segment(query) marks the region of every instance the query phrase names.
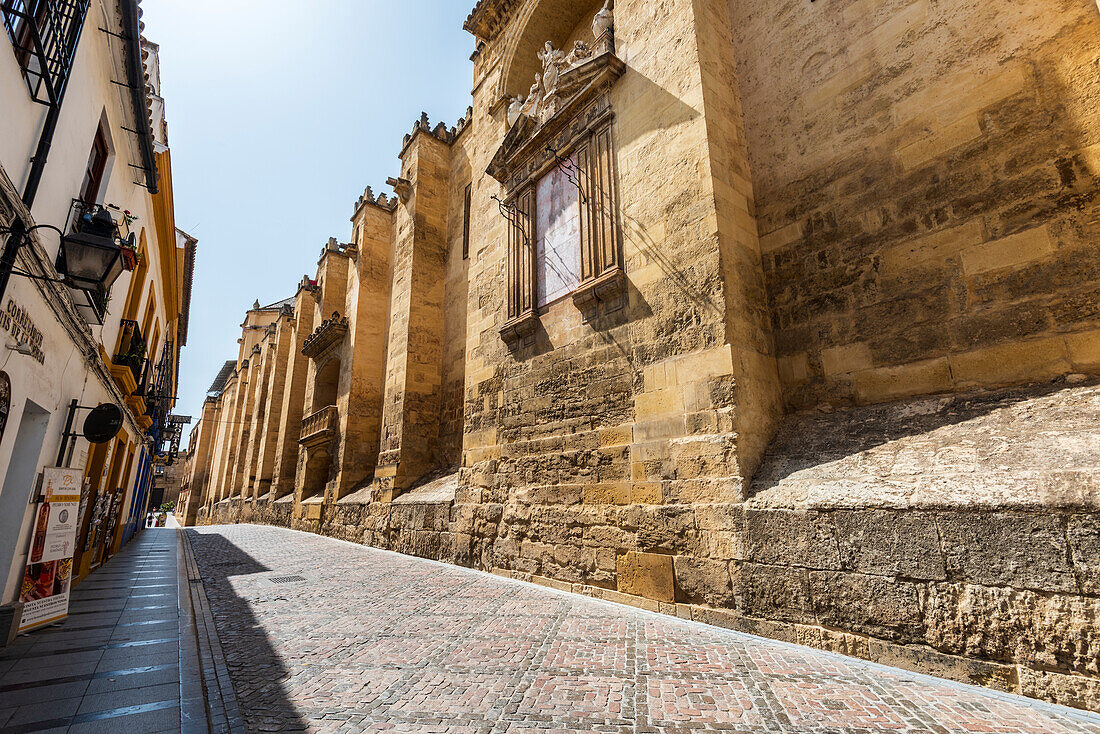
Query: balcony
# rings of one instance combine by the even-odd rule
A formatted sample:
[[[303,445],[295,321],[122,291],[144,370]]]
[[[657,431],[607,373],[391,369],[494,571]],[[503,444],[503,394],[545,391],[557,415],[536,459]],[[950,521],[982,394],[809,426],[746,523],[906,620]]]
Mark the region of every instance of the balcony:
[[[147,347],[139,326],[134,320],[121,320],[118,347],[112,361],[114,367],[112,374],[119,386],[127,396],[132,395],[136,390],[142,379],[147,356]]]
[[[346,316],[342,317],[337,313],[333,313],[331,317],[324,320],[304,342],[302,352],[306,356],[319,362],[334,351],[343,341],[349,329],[349,322]]]
[[[330,441],[335,435],[338,425],[338,411],[335,405],[325,408],[303,419],[299,443],[308,446],[316,446]]]

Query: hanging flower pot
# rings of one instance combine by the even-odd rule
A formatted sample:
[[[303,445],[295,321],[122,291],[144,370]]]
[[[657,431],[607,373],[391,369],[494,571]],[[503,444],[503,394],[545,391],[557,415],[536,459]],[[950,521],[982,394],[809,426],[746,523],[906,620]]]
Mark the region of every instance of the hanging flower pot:
[[[123,266],[126,271],[133,271],[136,269],[140,259],[140,255],[137,251],[127,247],[121,247],[121,251]]]

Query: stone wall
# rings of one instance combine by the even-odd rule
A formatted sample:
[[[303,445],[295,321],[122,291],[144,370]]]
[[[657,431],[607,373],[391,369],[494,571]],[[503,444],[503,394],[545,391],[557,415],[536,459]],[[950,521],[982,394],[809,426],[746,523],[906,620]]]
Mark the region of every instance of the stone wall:
[[[1006,6],[965,0],[850,0],[814,4],[797,0],[729,0],[736,30],[733,48],[744,111],[769,298],[786,402],[795,407],[847,402],[871,403],[904,396],[1041,379],[1100,368],[1100,229],[1097,224],[1100,127],[1100,19],[1091,4],[1072,1]]]
[[[610,112],[613,175],[597,194],[613,204],[625,289],[590,308],[566,297],[529,313],[533,335],[508,341],[511,225],[494,197],[511,193],[487,172],[508,140],[510,95],[527,91],[541,44],[589,40],[596,0],[483,0],[496,21],[477,21],[473,107],[456,130],[419,121],[404,142],[397,200],[383,198],[370,249],[361,237],[360,269],[372,248],[375,280],[392,267],[384,329],[350,355],[359,369],[384,376],[384,392],[361,410],[382,416],[374,479],[309,501],[235,503],[208,491],[204,522],[267,522],[487,570],[564,589],[1070,704],[1100,709],[1096,564],[1099,389],[1083,373],[1098,372],[1094,154],[1096,67],[1085,39],[1100,21],[1065,0],[1054,11],[903,0],[814,3],[705,0],[619,0],[615,5],[615,61],[624,71],[576,108]],[[232,379],[218,415],[233,421],[245,410]],[[469,259],[462,257],[466,185],[471,185]],[[232,438],[219,434],[217,456],[234,457]],[[1029,383],[1032,387],[976,393],[970,388]],[[283,401],[284,441],[298,438]]]
[[[401,502],[343,502],[324,508],[322,520],[294,522],[293,527],[427,558],[452,562],[604,599],[1078,707],[1100,709],[1100,469],[1095,447],[1100,444],[1100,383],[1057,383],[1005,391],[932,398],[831,413],[804,414],[787,418],[754,483],[748,502],[656,506],[625,497],[617,504],[585,502],[586,487],[563,485],[519,492],[506,503]],[[214,508],[213,522],[259,522],[290,526],[290,504],[224,502]]]

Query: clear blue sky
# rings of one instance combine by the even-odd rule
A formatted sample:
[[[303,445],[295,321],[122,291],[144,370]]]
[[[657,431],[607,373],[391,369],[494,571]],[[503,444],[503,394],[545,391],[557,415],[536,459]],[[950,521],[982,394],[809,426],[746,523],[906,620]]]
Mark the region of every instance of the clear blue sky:
[[[223,362],[237,356],[240,322],[255,299],[268,304],[293,294],[302,274],[314,274],[318,255],[330,235],[347,242],[353,205],[367,184],[383,192],[385,179],[398,173],[400,143],[422,111],[452,126],[471,103],[473,37],[460,28],[475,0],[312,0],[308,3],[252,0],[143,0],[145,35],[160,45],[163,88],[172,154],[177,225],[199,239],[188,343],[182,354],[178,413],[199,417],[206,390]]]

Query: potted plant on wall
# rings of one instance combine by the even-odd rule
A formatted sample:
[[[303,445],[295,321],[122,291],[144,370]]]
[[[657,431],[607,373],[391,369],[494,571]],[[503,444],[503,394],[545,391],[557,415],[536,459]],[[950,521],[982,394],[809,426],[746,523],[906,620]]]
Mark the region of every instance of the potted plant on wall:
[[[141,254],[137,249],[133,232],[127,238],[121,241],[120,247],[123,266],[126,271],[134,271],[140,262],[141,258]]]
[[[123,266],[126,271],[134,271],[137,267],[141,260],[141,253],[137,250],[136,235],[130,227],[139,218],[127,210],[120,210],[117,206],[109,205],[107,207],[120,213],[117,224],[119,235],[119,241]]]

